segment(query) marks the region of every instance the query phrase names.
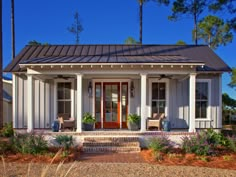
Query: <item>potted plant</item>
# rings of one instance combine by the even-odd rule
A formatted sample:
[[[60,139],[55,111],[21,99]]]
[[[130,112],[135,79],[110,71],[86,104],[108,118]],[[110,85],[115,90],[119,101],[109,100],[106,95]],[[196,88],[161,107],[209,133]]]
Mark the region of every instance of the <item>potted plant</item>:
[[[82,119],[84,130],[87,131],[92,131],[94,129],[94,125],[96,121],[96,120],[91,114],[87,112],[87,114],[86,112],[83,116],[83,121]]]
[[[134,130],[139,130],[140,126],[140,122],[141,118],[139,115],[135,114],[129,114],[127,122],[128,122],[128,129],[131,130],[136,131]]]

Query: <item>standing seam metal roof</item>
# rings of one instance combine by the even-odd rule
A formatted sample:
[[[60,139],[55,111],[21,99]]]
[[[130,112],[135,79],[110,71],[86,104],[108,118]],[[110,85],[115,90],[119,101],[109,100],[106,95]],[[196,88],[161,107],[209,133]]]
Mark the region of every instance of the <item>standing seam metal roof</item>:
[[[214,53],[208,46],[202,45],[134,45],[45,45],[31,46],[27,45],[23,49],[5,69],[4,72],[24,72],[26,68],[20,68],[19,63],[23,64],[48,63],[48,64],[53,63],[153,63],[179,63],[183,62],[188,63],[204,63],[205,67],[203,68],[199,67],[198,70],[207,71],[231,71],[230,67],[225,64],[223,60]]]

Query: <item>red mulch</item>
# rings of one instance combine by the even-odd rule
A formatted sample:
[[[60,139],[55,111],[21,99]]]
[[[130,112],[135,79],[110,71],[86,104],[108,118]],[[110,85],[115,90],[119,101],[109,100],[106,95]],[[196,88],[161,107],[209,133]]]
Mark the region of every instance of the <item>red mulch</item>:
[[[49,149],[47,152],[47,153],[40,155],[25,154],[9,152],[7,153],[3,156],[5,161],[6,162],[10,162],[27,163],[31,162],[35,163],[58,163],[63,161],[65,163],[72,162],[78,159],[80,155],[80,150],[73,148],[70,149],[69,152],[68,156],[63,156],[61,152],[55,159],[54,157],[59,150],[61,149],[57,148],[49,148]],[[53,162],[51,161],[53,160]],[[54,158],[54,161],[53,159]]]
[[[215,156],[197,156],[194,154],[187,154],[181,153],[177,151],[176,153],[162,154],[162,160],[159,161],[155,159],[154,155],[152,151],[153,150],[144,150],[140,153],[146,161],[150,163],[164,165],[171,165],[190,166],[208,167],[211,168],[218,168],[236,170],[236,153],[228,153],[222,154]]]

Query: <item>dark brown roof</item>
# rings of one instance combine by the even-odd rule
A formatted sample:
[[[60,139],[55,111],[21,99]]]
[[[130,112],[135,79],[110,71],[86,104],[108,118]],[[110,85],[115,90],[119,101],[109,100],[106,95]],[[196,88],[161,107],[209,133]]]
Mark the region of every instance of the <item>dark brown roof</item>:
[[[121,63],[201,63],[206,64],[204,68],[199,67],[198,70],[209,71],[231,71],[231,69],[224,63],[222,59],[217,56],[208,46],[202,45],[197,46],[193,45],[41,45],[37,46],[33,45],[34,46],[26,46],[5,69],[4,72],[17,72],[26,71],[20,68],[19,64],[33,64],[76,63]]]

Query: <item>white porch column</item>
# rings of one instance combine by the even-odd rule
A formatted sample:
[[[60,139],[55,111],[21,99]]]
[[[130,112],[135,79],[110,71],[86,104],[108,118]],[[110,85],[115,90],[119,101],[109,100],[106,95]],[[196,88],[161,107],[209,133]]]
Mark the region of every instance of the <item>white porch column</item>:
[[[17,92],[18,86],[17,79],[15,75],[16,74],[12,74],[12,91],[13,89],[12,94],[13,98],[12,103],[12,111],[13,121],[12,119],[13,123],[13,128],[18,128],[17,113],[17,107],[18,97]]]
[[[33,76],[29,74],[28,76],[27,74],[27,131],[28,133],[33,131]]]
[[[189,82],[189,132],[195,132],[195,101],[196,79],[196,75],[195,73],[191,73],[190,75]]]
[[[77,105],[76,103],[77,109],[77,129],[76,131],[78,132],[82,132],[82,76],[84,75],[80,74],[77,74]]]
[[[147,94],[146,90],[147,82],[147,74],[141,74],[141,130],[142,132],[146,131],[146,118],[147,118],[146,114],[147,110],[146,101],[147,95],[145,94]]]
[[[218,113],[217,128],[220,128],[221,130],[222,126],[222,76],[220,73],[219,78],[219,100]]]

